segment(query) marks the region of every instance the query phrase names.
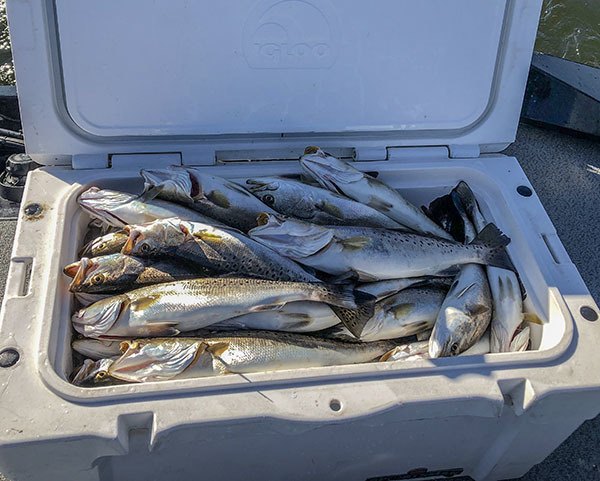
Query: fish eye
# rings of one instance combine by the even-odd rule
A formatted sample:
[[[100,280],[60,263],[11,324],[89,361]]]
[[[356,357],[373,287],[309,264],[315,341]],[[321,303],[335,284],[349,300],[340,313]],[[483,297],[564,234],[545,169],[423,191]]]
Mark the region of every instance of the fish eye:
[[[140,246],[140,248],[141,252],[146,254],[150,252],[151,249],[149,244],[145,243],[142,243]]]
[[[272,195],[268,194],[262,198],[263,202],[267,204],[268,205],[273,205],[275,201],[274,197]]]
[[[103,249],[106,248],[106,242],[104,241],[105,242],[101,242],[98,246],[99,249]]]
[[[109,374],[105,371],[100,371],[95,375],[96,380],[101,380],[105,379],[108,375]]]
[[[101,274],[95,274],[91,279],[92,284],[93,284],[97,285],[102,283],[104,279],[104,276]]]
[[[459,344],[455,342],[455,343],[452,344],[450,348],[451,355],[457,355],[459,350]]]

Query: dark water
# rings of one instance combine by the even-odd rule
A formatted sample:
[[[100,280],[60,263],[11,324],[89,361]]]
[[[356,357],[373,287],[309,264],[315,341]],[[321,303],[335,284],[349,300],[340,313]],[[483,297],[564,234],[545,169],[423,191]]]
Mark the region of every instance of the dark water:
[[[600,0],[545,0],[541,16],[536,45],[536,50],[545,53],[593,66],[600,67]]]
[[[600,0],[545,0],[540,20],[540,24],[536,46],[536,51],[542,52],[600,68]],[[14,84],[14,71],[11,60],[10,43],[6,21],[5,0],[0,0],[0,84]]]

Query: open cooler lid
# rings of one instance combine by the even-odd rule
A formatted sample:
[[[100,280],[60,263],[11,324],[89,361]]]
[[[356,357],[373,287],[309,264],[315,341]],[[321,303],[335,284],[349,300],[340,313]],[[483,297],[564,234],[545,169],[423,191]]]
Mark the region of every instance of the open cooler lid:
[[[379,0],[372,2],[353,0],[239,0],[235,2],[172,0],[167,2],[54,0],[9,0],[9,17],[27,150],[46,163],[62,163],[71,155],[146,152],[183,152],[197,163],[212,163],[218,150],[283,146],[294,148],[317,141],[322,145],[375,150],[392,146],[451,146],[461,152],[497,151],[514,141],[542,0]]]

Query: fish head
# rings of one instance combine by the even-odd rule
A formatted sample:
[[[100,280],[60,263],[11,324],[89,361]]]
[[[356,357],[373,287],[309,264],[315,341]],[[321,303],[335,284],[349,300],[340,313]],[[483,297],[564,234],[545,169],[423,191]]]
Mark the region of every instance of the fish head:
[[[250,237],[273,249],[282,255],[293,258],[302,258],[315,254],[330,244],[333,239],[334,235],[332,230],[326,227],[316,225],[272,214],[263,213],[258,216],[257,220],[258,226],[249,232]]]
[[[178,168],[170,168],[166,169],[142,169],[140,172],[144,180],[144,192],[143,197],[150,198],[157,196],[163,199],[170,200],[176,202],[192,203],[199,192],[199,186],[195,184],[193,177],[184,169]]]
[[[83,364],[75,374],[72,380],[72,383],[78,386],[84,386],[104,383],[110,381],[109,369],[115,360],[107,358],[94,361],[88,359],[84,360]]]
[[[340,194],[344,194],[344,186],[361,180],[366,176],[363,173],[344,161],[326,153],[318,147],[307,147],[304,154],[300,160],[301,165],[306,172],[318,181],[320,185],[329,190]]]
[[[455,356],[461,353],[470,347],[472,338],[472,323],[469,314],[461,310],[451,306],[447,306],[438,316],[429,341],[429,353],[431,358]]]
[[[131,194],[105,189],[100,189],[97,187],[92,187],[80,194],[78,201],[83,210],[87,212],[93,217],[99,219],[109,225],[120,227],[127,225],[125,221],[119,217],[118,212],[119,208],[137,198],[137,197]]]
[[[251,178],[246,180],[246,188],[259,199],[268,206],[277,210],[278,206],[279,195],[281,192],[281,183],[278,179],[262,178],[257,179]]]
[[[77,272],[73,278],[70,288],[71,292],[86,292],[90,293],[103,292],[108,292],[118,290],[120,286],[128,286],[131,282],[137,278],[144,268],[144,264],[139,260],[132,257],[119,254],[114,254],[90,259],[84,257],[77,263],[71,264],[64,269],[66,274],[68,269],[72,271],[72,266],[79,264]]]
[[[121,315],[129,306],[129,301],[126,295],[119,295],[100,300],[91,305],[81,309],[74,313],[72,317],[72,323],[75,330],[86,337],[97,338],[104,336],[118,320]]]
[[[171,218],[169,219],[162,219],[145,225],[127,226],[124,229],[128,236],[127,241],[123,247],[121,253],[126,255],[143,257],[145,258],[158,256],[163,254],[167,251],[181,245],[185,240],[188,234],[180,227],[186,223],[177,218]]]
[[[129,382],[143,382],[168,380],[180,374],[192,364],[198,361],[207,348],[205,343],[198,341],[192,341],[174,338],[172,339],[143,340],[125,341],[121,343],[121,350],[122,354],[109,368],[109,375],[113,378]]]
[[[118,231],[104,235],[91,241],[83,247],[79,254],[79,257],[96,257],[111,254],[120,251],[127,240],[128,236],[124,231]]]

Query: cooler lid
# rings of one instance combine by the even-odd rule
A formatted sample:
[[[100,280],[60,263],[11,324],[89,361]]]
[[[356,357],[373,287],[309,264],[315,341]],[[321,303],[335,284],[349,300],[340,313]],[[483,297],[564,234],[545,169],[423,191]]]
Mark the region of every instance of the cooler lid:
[[[189,152],[205,153],[232,145],[259,148],[262,143],[301,144],[318,136],[321,144],[349,147],[366,143],[371,146],[476,145],[484,151],[498,150],[514,140],[542,0],[379,0],[372,2],[353,0],[238,0],[234,2],[178,0],[159,1],[9,0],[9,15],[19,94],[28,153],[43,154],[45,162],[59,162],[63,155],[177,150],[179,145]]]

